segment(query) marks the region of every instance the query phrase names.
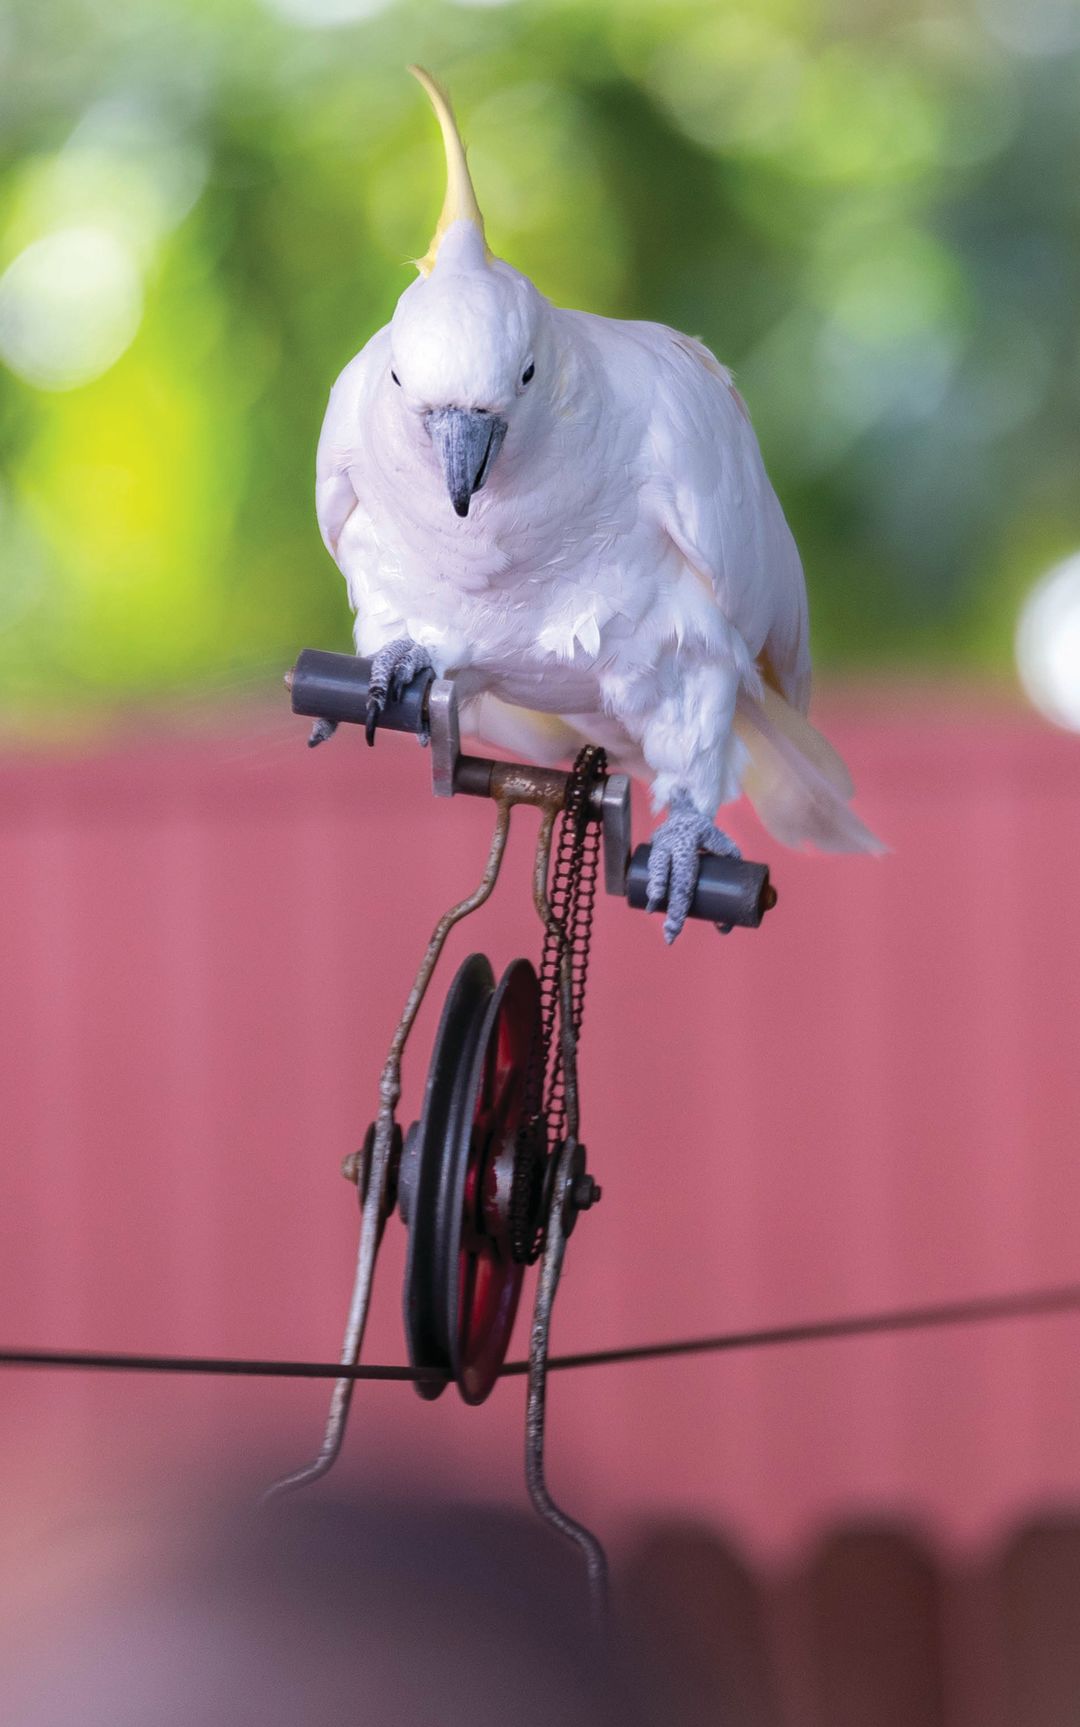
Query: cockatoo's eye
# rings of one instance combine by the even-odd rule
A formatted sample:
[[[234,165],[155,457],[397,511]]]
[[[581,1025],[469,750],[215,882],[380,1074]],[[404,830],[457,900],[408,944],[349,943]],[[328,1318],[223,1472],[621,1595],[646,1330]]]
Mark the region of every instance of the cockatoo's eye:
[[[391,368],[391,377],[394,383],[400,387],[401,385],[401,381],[396,372]]]
[[[530,360],[523,373],[521,379],[522,386],[526,386],[532,379],[535,373],[535,363]]]

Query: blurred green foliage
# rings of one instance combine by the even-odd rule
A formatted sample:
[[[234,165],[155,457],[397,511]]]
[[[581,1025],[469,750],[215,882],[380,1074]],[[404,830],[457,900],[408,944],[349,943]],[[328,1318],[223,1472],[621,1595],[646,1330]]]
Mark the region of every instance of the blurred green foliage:
[[[1080,245],[1080,12],[1071,0],[919,5],[918,0],[531,0],[467,5],[425,0],[82,0],[9,0],[0,35],[0,710],[12,724],[49,704],[78,709],[258,676],[304,643],[349,644],[345,587],[320,546],[313,520],[313,454],[327,391],[339,368],[389,314],[429,238],[443,193],[441,153],[431,113],[403,65],[418,58],[449,84],[462,121],[491,243],[557,301],[613,315],[659,319],[702,336],[736,372],[806,562],[818,663],[1006,670],[1018,599],[1048,561],[1080,545]]]

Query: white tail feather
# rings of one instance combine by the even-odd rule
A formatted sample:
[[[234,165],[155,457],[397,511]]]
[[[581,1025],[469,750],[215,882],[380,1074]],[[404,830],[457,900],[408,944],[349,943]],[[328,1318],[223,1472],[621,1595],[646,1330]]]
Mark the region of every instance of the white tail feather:
[[[825,738],[771,688],[765,687],[761,701],[742,690],[738,698],[735,729],[749,756],[742,786],[768,831],[784,844],[797,848],[809,842],[824,851],[881,853],[887,849],[850,808],[853,785],[845,764]]]

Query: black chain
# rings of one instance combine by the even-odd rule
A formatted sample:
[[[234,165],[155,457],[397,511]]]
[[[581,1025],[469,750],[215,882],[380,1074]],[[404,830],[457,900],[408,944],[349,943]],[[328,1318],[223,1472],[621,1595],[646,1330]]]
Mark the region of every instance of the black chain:
[[[591,807],[592,791],[606,773],[606,752],[595,745],[581,749],[569,778],[566,799],[560,818],[549,892],[550,919],[545,931],[540,966],[540,1034],[534,1049],[526,1084],[526,1125],[519,1140],[511,1202],[512,1247],[514,1258],[531,1264],[542,1247],[542,1225],[538,1219],[548,1147],[555,1151],[565,1136],[567,1105],[560,1022],[560,980],[564,953],[570,951],[572,1020],[575,1043],[582,1026],[601,840],[599,817]]]
[[[551,921],[545,933],[540,972],[544,1065],[547,1076],[544,1105],[550,1143],[556,1147],[566,1134],[566,1098],[561,1036],[556,1037],[562,956],[568,947],[570,953],[572,1017],[575,1042],[581,1036],[600,843],[600,822],[589,806],[593,787],[606,770],[606,752],[594,746],[586,746],[576,758],[561,819],[550,893]]]

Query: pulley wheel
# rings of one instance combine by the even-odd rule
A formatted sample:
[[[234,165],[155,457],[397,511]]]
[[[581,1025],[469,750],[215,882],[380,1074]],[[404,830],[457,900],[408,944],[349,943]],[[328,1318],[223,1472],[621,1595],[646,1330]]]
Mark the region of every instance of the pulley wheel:
[[[471,955],[461,966],[447,996],[428,1074],[422,1120],[409,1134],[402,1170],[402,1193],[409,1229],[404,1299],[405,1326],[411,1364],[447,1374],[468,1404],[479,1404],[490,1394],[508,1350],[524,1272],[511,1251],[510,1202],[516,1144],[524,1116],[527,1071],[539,1032],[539,983],[528,960],[513,962],[496,989],[491,965],[483,955]],[[417,1384],[421,1397],[439,1396],[442,1385]]]

